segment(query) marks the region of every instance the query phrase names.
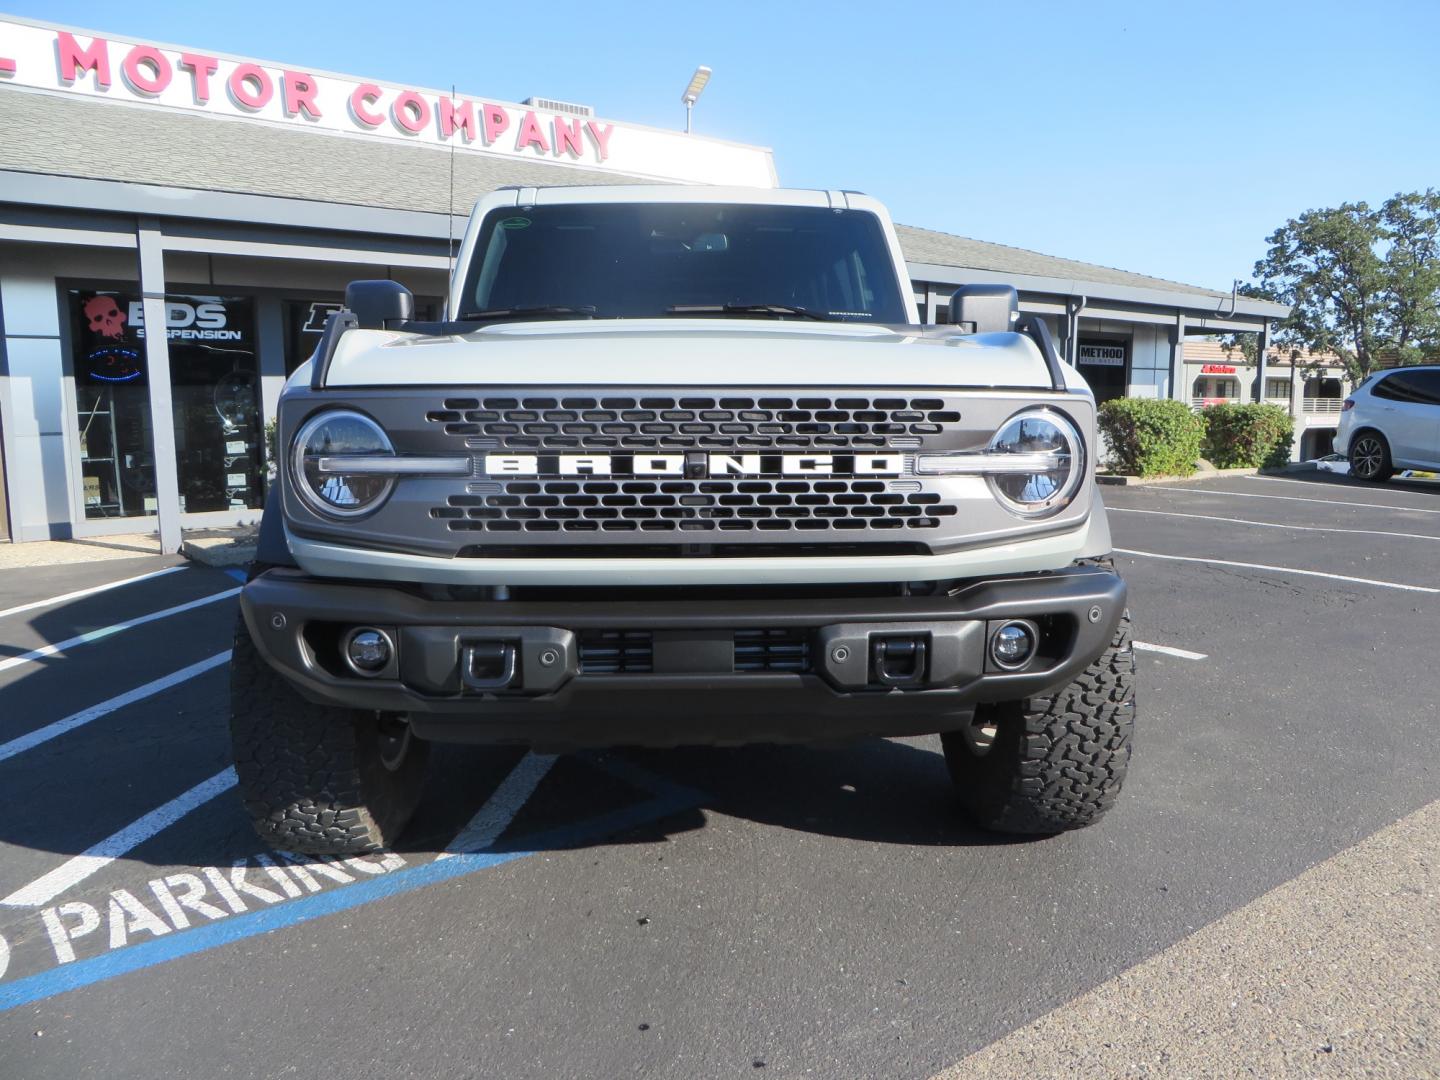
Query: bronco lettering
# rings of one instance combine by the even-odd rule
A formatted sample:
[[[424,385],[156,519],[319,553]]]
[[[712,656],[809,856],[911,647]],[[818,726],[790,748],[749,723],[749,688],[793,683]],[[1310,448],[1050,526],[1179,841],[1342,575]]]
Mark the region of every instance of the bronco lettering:
[[[493,476],[686,476],[685,455],[610,455],[606,454],[522,455],[486,454],[480,472]],[[900,476],[906,473],[905,454],[709,454],[704,456],[706,476],[835,475]]]

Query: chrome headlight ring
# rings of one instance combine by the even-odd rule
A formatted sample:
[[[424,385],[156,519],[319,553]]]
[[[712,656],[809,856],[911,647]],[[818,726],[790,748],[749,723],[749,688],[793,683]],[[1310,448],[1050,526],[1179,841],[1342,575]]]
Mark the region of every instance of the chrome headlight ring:
[[[302,425],[292,444],[290,459],[293,486],[307,506],[322,516],[341,519],[360,517],[377,509],[389,496],[395,485],[395,476],[373,466],[396,456],[392,444],[380,425],[364,414],[349,409],[331,409],[314,415]],[[347,473],[345,466],[350,462],[362,467]]]
[[[941,454],[918,454],[915,459],[915,474],[943,476],[983,475],[995,499],[1011,514],[1030,520],[1054,516],[1073,500],[1084,480],[1086,462],[1084,442],[1074,423],[1060,412],[1035,406],[1013,415],[999,427],[984,451]]]
[[[1068,418],[1053,410],[1037,408],[1021,411],[1001,425],[987,448],[987,454],[1000,459],[1008,468],[986,474],[989,487],[1002,506],[1018,516],[1030,519],[1050,517],[1062,511],[1074,498],[1083,482],[1086,459],[1083,439],[1075,426]]]

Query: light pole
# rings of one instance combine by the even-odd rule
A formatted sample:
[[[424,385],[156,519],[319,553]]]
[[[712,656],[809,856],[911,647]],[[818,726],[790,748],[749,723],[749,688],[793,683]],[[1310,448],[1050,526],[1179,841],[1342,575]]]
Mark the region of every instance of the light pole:
[[[695,104],[711,77],[711,70],[708,66],[700,65],[695,71],[682,96],[682,101],[686,108],[686,134],[692,133],[692,112]]]

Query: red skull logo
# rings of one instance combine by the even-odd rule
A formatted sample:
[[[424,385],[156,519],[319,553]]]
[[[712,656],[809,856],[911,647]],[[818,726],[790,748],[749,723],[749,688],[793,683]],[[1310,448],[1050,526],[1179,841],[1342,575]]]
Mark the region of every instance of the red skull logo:
[[[83,313],[88,320],[89,329],[100,336],[115,339],[122,337],[127,316],[119,307],[112,296],[97,295],[83,304]]]

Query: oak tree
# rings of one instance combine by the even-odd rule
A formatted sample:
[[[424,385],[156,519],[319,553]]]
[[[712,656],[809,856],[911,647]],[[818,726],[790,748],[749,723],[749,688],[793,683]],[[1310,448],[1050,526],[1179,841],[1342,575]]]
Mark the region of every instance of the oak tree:
[[[1276,343],[1296,350],[1337,355],[1355,381],[1374,371],[1382,357],[1394,356],[1402,363],[1415,363],[1440,345],[1440,192],[1432,190],[1396,194],[1376,210],[1363,201],[1306,212],[1288,221],[1266,239],[1270,249],[1255,267],[1255,284],[1245,291],[1291,305],[1291,315],[1276,326]]]

